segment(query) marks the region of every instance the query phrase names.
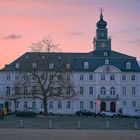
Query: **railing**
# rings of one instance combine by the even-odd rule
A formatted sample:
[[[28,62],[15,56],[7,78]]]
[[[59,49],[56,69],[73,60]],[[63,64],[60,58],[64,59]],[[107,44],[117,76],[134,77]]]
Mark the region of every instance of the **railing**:
[[[98,97],[98,99],[103,100],[118,100],[119,99],[119,95],[118,94],[112,95],[103,95],[99,94]]]

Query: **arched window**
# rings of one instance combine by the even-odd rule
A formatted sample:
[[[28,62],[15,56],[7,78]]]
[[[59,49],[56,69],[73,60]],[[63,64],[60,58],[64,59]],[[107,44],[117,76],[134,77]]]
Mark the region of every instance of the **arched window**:
[[[131,64],[132,63],[128,62],[126,64],[126,69],[131,69]]]
[[[105,95],[106,93],[106,88],[105,87],[101,87],[100,92],[101,95]]]
[[[115,87],[111,87],[110,90],[110,95],[115,95]]]
[[[20,68],[20,64],[18,63],[16,63],[16,68],[19,69]]]
[[[54,64],[52,63],[49,64],[49,69],[53,69],[54,68]]]
[[[84,62],[84,69],[89,69],[89,62]]]
[[[32,63],[32,68],[35,69],[37,68],[37,63]]]

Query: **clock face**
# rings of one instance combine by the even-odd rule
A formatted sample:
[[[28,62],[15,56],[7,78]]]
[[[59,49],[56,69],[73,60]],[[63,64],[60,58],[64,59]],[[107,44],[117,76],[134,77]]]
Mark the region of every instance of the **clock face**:
[[[100,45],[101,48],[104,48],[106,45],[103,41]]]

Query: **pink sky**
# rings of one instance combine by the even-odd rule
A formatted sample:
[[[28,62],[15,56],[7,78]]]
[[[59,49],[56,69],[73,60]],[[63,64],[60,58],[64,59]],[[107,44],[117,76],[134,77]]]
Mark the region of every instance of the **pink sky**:
[[[112,38],[112,49],[123,53],[137,57],[140,61],[140,1],[138,0],[116,0],[118,1],[112,0],[0,0],[0,68],[4,67],[5,64],[9,64],[24,53],[31,50],[29,48],[30,44],[41,40],[46,36],[50,35],[54,42],[60,45],[61,51],[66,52],[88,52],[93,50],[92,40],[95,35],[96,23],[99,19],[99,11],[100,7],[104,7],[104,19],[108,22],[108,26],[109,34]]]

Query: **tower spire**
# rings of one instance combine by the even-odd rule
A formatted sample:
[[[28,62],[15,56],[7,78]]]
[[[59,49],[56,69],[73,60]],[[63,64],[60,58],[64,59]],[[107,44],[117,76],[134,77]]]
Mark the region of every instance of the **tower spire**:
[[[104,9],[102,7],[99,9],[100,13],[100,19],[103,19],[103,13]]]

